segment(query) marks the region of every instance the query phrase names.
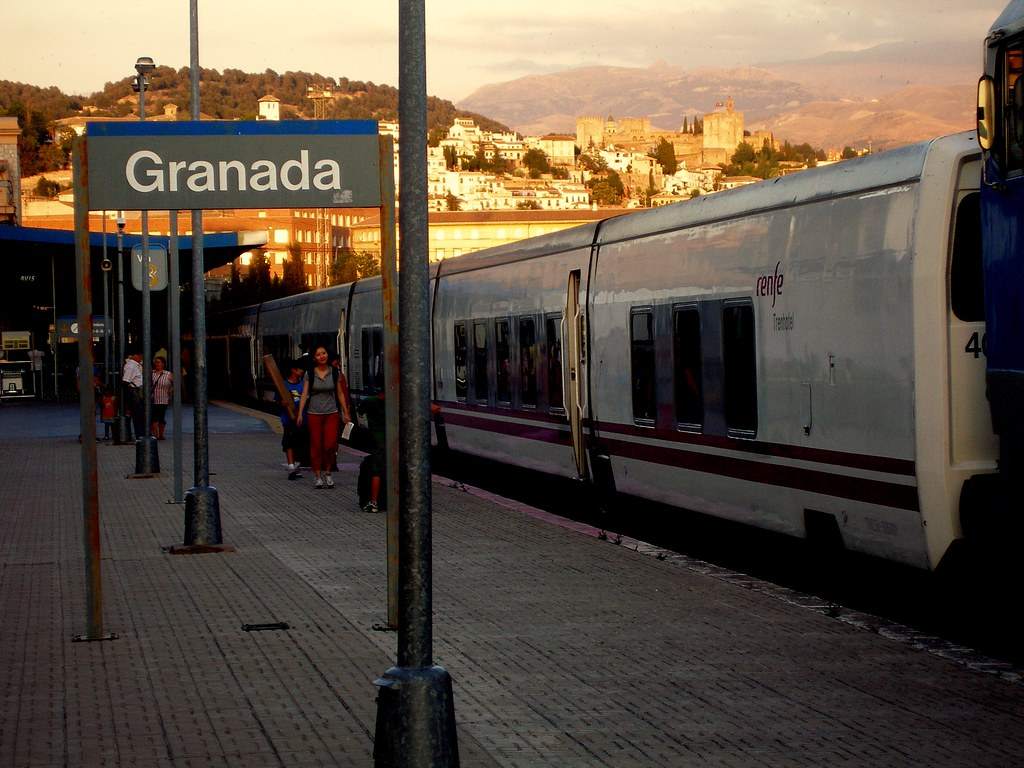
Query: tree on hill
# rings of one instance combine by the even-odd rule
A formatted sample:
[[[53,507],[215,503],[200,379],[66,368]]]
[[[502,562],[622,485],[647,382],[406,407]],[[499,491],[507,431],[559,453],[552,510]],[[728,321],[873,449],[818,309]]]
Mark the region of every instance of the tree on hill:
[[[61,186],[58,182],[49,180],[45,176],[41,176],[34,190],[36,196],[47,198],[54,198],[61,192]]]
[[[524,167],[528,170],[530,178],[539,178],[543,174],[551,172],[551,165],[548,156],[541,150],[536,148],[532,148],[525,151],[522,161]]]
[[[858,155],[856,151],[852,147],[848,146],[844,146],[841,155],[841,159],[845,160],[850,159],[856,158]]]
[[[595,176],[586,182],[586,186],[590,189],[592,200],[600,205],[620,205],[625,195],[624,186],[618,173],[609,169],[603,176]]]
[[[807,143],[793,146],[786,142],[780,150],[776,151],[770,141],[766,140],[758,151],[748,142],[741,142],[727,165],[723,166],[723,173],[727,176],[749,176],[765,179],[781,175],[781,163],[799,163],[813,168],[819,159],[825,158],[821,149],[816,150]]]
[[[457,150],[452,146],[445,146],[443,149],[443,153],[445,160],[446,170],[453,170],[457,168],[458,164],[458,159]]]
[[[607,170],[607,164],[603,157],[599,154],[592,154],[584,152],[580,154],[577,160],[580,167],[586,170],[597,173]]]
[[[662,167],[665,174],[670,175],[674,174],[678,167],[673,144],[664,138],[661,138],[656,148],[648,155],[655,159]]]

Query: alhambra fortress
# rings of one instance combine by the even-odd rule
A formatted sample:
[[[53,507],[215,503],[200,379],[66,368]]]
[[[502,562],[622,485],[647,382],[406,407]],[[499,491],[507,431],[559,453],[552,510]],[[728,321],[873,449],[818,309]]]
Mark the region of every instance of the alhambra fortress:
[[[443,137],[428,149],[429,258],[433,262],[628,212],[635,208],[669,204],[759,181],[752,177],[724,177],[722,166],[728,163],[742,141],[758,148],[776,143],[771,133],[745,130],[744,116],[729,98],[701,118],[684,119],[677,132],[652,128],[649,117],[578,116],[575,133],[524,137],[514,132],[488,132],[468,118],[456,118]],[[379,212],[375,209],[298,209],[258,211],[208,211],[203,222],[208,231],[264,231],[267,243],[262,249],[241,256],[235,268],[246,268],[258,252],[267,257],[273,275],[282,275],[287,259],[298,256],[309,289],[331,284],[333,264],[344,249],[380,258]],[[73,229],[70,170],[45,174],[66,189],[53,199],[34,196],[39,179],[23,179],[18,216],[26,226]],[[613,206],[594,195],[594,183],[612,171],[621,183],[621,202]],[[277,98],[268,94],[258,101],[259,120],[280,120],[282,106]],[[677,168],[670,174],[653,155],[663,140],[672,146]],[[398,180],[399,123],[381,120],[378,129],[394,138],[394,173]],[[84,115],[58,121],[56,130],[83,133],[85,123],[96,118]],[[167,234],[168,216],[154,212],[149,219],[153,234]],[[112,228],[113,211],[95,215],[94,229]],[[147,119],[177,120],[175,105],[164,105],[163,113]],[[211,275],[212,287],[231,276],[231,267]],[[527,163],[540,152],[546,163],[542,173]],[[139,231],[139,218],[127,211],[128,231]]]
[[[691,168],[727,164],[741,142],[746,142],[759,149],[766,140],[774,144],[774,137],[768,131],[755,131],[745,135],[744,116],[741,111],[735,111],[734,101],[730,98],[715,111],[703,116],[703,133],[694,133],[682,125],[678,131],[653,130],[648,117],[607,118],[587,116],[576,118],[576,145],[585,150],[594,148],[601,149],[611,146],[630,152],[647,152],[663,138],[673,146],[677,160]]]

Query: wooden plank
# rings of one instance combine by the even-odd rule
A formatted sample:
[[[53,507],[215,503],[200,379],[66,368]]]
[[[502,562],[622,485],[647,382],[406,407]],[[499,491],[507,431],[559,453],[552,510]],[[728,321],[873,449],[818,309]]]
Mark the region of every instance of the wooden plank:
[[[263,356],[264,369],[271,379],[280,400],[287,412],[289,417],[293,423],[296,421],[296,413],[292,395],[286,386],[284,380],[272,355],[268,354]]]

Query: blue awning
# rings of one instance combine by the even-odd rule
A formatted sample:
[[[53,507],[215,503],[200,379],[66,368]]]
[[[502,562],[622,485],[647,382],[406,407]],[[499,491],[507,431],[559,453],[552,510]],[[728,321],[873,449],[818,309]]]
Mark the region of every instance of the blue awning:
[[[41,255],[73,258],[75,232],[66,230],[11,226],[7,227],[0,226],[0,272],[6,269],[11,259],[30,257],[37,254]],[[257,231],[205,233],[203,237],[204,272],[227,264],[246,251],[267,244],[267,232]],[[179,236],[178,241],[183,274],[190,274],[193,238],[189,236]],[[89,239],[93,259],[101,258],[104,240],[104,232],[90,232]],[[129,252],[133,246],[142,242],[142,235],[125,233],[122,237],[124,251]],[[115,232],[106,232],[108,255],[116,252],[117,237]],[[149,235],[150,244],[160,244],[169,249],[169,236]]]

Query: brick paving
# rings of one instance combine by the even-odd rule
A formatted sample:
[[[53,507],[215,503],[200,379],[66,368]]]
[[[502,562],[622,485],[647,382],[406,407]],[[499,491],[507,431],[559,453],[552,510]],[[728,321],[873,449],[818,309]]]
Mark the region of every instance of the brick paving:
[[[171,557],[160,548],[181,540],[183,509],[171,504],[170,441],[161,444],[162,477],[129,481],[135,448],[100,445],[100,466],[105,629],[119,635],[111,642],[71,643],[85,628],[78,445],[73,436],[31,437],[11,424],[56,417],[43,406],[0,407],[0,766],[371,766],[376,707],[373,680],[395,662],[395,635],[373,630],[386,614],[384,517],[355,511],[355,453],[342,452],[338,489],[314,492],[310,480],[287,482],[278,441],[261,421],[240,432],[237,412],[229,429],[211,435],[212,482],[219,488],[225,540],[238,550],[228,554]],[[604,541],[439,479],[434,485],[434,658],[452,674],[463,766],[1016,766],[1024,749],[1024,684],[970,669],[744,586]],[[287,621],[289,631],[244,632],[241,624]]]

